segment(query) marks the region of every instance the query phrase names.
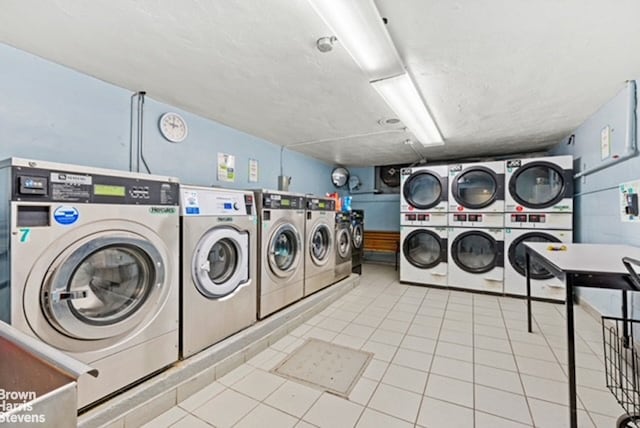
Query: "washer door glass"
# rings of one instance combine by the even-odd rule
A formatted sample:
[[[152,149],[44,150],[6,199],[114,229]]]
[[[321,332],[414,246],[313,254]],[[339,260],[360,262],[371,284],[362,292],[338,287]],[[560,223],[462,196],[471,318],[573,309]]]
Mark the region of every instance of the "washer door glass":
[[[351,244],[350,236],[349,232],[347,228],[340,228],[338,234],[338,239],[337,237],[338,245],[337,243],[338,249],[338,253],[340,257],[345,258],[349,258],[349,252]]]
[[[442,261],[443,249],[443,243],[440,237],[432,231],[424,230],[415,230],[405,237],[403,248],[403,254],[407,261],[418,268],[427,269],[435,267]]]
[[[496,240],[488,234],[478,231],[464,232],[456,238],[452,244],[452,256],[457,265],[466,272],[475,273],[484,273],[493,269],[496,265],[498,254],[498,248]]]
[[[440,202],[443,192],[442,186],[439,178],[431,173],[424,171],[413,173],[405,182],[403,189],[403,194],[407,202],[411,205],[419,209],[428,209],[435,206]]]
[[[165,270],[164,263],[157,249],[147,241],[127,238],[98,238],[80,246],[67,257],[54,272],[42,288],[41,303],[47,318],[55,327],[68,336],[86,339],[100,339],[128,332],[138,320],[142,308],[151,294],[164,284]]]
[[[269,264],[273,272],[279,276],[289,276],[297,266],[299,262],[301,242],[299,233],[292,224],[284,224],[277,228],[272,235],[269,245]]]
[[[356,249],[360,249],[362,246],[364,237],[363,234],[364,233],[362,224],[355,224],[357,225],[353,226],[352,235],[353,247]]]
[[[510,181],[510,191],[514,199],[520,204],[530,208],[546,208],[562,200],[565,189],[565,184],[562,170],[554,164],[543,162],[538,162],[525,165],[520,168],[512,177]]]
[[[332,236],[331,230],[327,224],[318,224],[313,230],[310,238],[309,249],[312,260],[316,265],[325,265],[329,259],[328,256],[331,250],[332,243],[331,234]]]
[[[511,265],[520,275],[525,276],[525,248],[523,244],[525,242],[537,242],[548,243],[552,242],[556,243],[561,242],[558,238],[548,234],[540,232],[532,232],[522,235],[512,242],[510,246],[508,255]],[[533,260],[530,266],[532,279],[537,279],[542,280],[552,278],[553,276],[549,271]]]
[[[470,169],[456,177],[453,195],[458,203],[468,208],[476,209],[485,207],[491,204],[496,198],[498,189],[498,185],[495,176],[490,171],[482,169]]]
[[[230,227],[219,227],[211,230],[203,236],[197,246],[193,256],[192,269],[193,280],[199,292],[209,298],[218,298],[223,297],[233,292],[240,286],[248,281],[249,277],[248,260],[249,242],[247,233]]]

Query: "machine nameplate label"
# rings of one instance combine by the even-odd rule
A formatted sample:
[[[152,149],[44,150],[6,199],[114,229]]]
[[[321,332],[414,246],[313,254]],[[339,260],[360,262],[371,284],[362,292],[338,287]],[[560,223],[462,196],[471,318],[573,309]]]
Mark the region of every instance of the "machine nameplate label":
[[[150,207],[148,211],[152,214],[175,214],[177,211],[175,207]]]
[[[516,168],[521,167],[521,160],[511,160],[506,162],[508,163],[506,164],[507,168]]]
[[[70,225],[74,223],[78,220],[79,216],[79,211],[75,207],[69,206],[60,206],[54,211],[53,216],[55,221],[61,225]]]
[[[63,183],[73,185],[92,185],[92,177],[90,176],[73,174],[57,172],[51,172],[51,182],[56,183]]]

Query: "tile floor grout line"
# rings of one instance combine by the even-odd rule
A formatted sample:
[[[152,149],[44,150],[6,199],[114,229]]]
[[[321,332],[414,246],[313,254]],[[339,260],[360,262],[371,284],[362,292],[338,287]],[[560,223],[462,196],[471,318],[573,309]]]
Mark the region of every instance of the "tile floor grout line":
[[[512,351],[512,356],[514,363],[516,367],[518,377],[525,401],[528,410],[531,423],[530,425],[534,427],[536,426],[536,421],[533,415],[533,411],[529,402],[529,398],[527,394],[518,363],[509,332],[509,328],[506,328],[506,322],[505,324],[505,329],[507,336],[507,340]],[[504,315],[502,309],[502,305],[499,300],[498,303],[500,310],[500,315],[503,321],[505,320]]]

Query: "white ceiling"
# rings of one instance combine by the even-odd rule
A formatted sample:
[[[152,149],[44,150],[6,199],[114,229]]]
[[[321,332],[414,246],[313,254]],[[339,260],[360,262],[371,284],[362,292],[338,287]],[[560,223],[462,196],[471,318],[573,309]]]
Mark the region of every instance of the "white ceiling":
[[[143,89],[152,97],[328,162],[356,166],[416,161],[417,154],[402,142],[411,135],[401,130],[383,128],[377,120],[394,116],[338,42],[332,52],[322,54],[314,47],[317,38],[331,34],[306,0],[91,0],[3,0],[0,18],[0,41],[136,92]],[[633,0],[375,0],[382,15],[388,18],[388,29],[409,72],[413,75],[447,142],[443,147],[416,148],[430,160],[497,155],[544,149],[568,134],[625,84],[625,80],[640,77],[640,2]]]

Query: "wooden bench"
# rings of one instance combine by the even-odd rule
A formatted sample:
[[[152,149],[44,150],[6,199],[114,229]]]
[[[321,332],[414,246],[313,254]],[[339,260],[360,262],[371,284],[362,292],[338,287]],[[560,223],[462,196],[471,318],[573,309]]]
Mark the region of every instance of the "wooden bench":
[[[393,253],[395,257],[395,268],[398,269],[400,246],[400,233],[391,231],[374,231],[364,230],[364,251],[367,252]]]

